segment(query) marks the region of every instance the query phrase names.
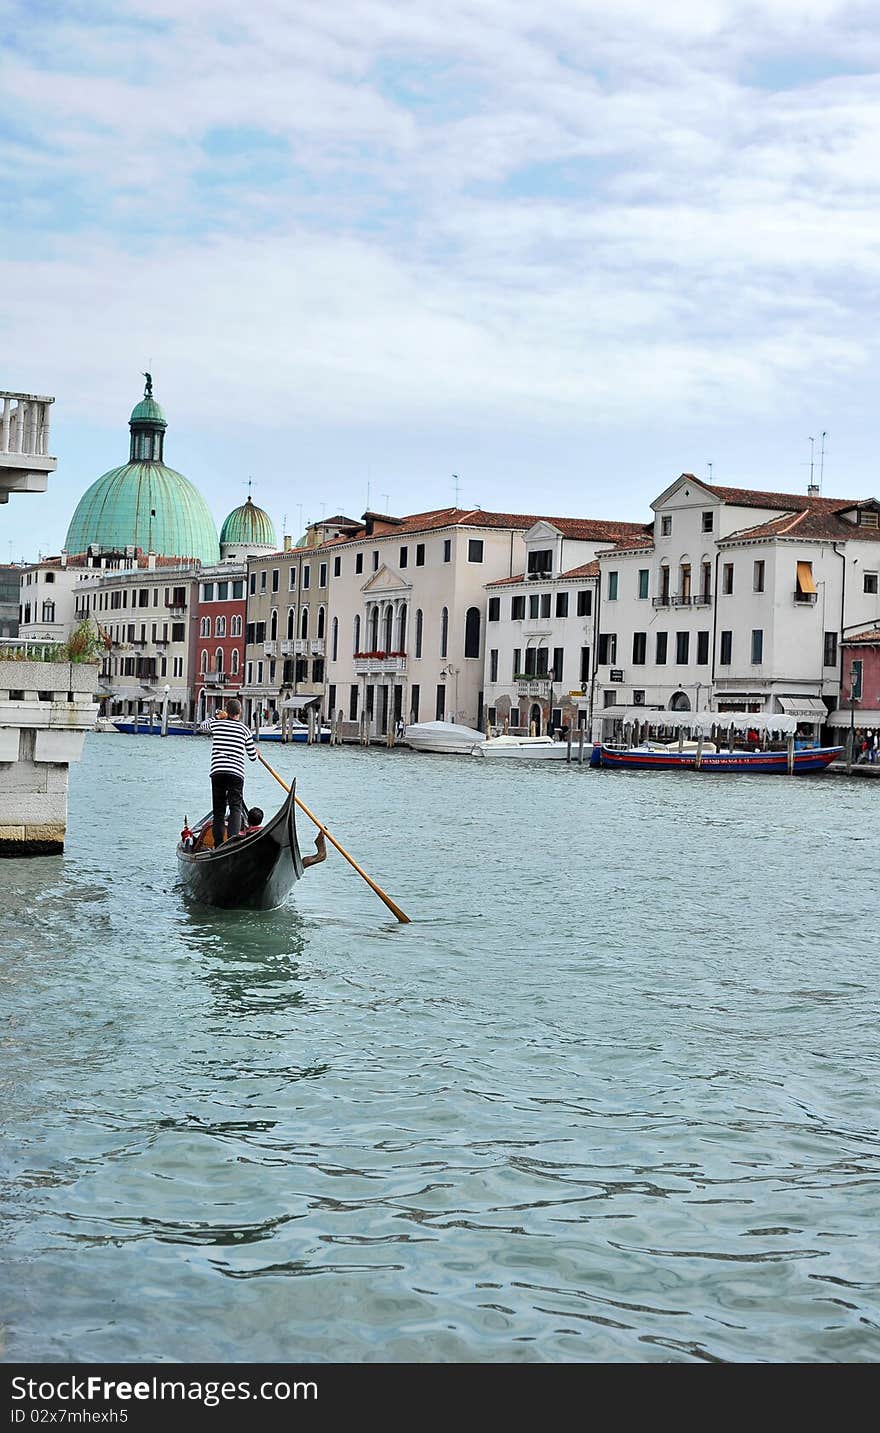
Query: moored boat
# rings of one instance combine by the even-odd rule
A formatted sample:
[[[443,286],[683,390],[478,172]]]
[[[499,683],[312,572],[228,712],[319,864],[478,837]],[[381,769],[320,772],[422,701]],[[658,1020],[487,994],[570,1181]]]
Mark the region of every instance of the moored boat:
[[[225,908],[273,909],[281,904],[303,872],[303,863],[298,843],[295,818],[295,785],[293,781],[285,801],[275,814],[260,830],[249,835],[242,834],[226,841],[216,850],[212,844],[212,817],[209,813],[192,831],[191,844],[182,840],[177,847],[178,872],[188,895],[206,905]]]
[[[506,734],[490,738],[472,748],[472,754],[482,757],[496,759],[524,759],[565,760],[569,755],[568,743],[555,741],[549,736],[535,736]]]
[[[300,721],[293,721],[289,727],[286,739],[291,742],[308,743],[309,730],[307,724]],[[273,741],[280,742],[285,739],[282,735],[282,726],[275,726],[262,728],[254,732],[255,738],[262,741]],[[316,729],[315,740],[325,744],[330,742],[331,734],[330,725],[323,725]]]
[[[842,754],[842,746],[822,746],[799,735],[798,720],[784,714],[650,711],[633,723],[624,722],[624,739],[634,726],[635,741],[596,743],[590,765],[610,769],[671,770],[678,769],[730,773],[775,774],[805,774],[824,770]],[[678,740],[662,739],[677,729]],[[738,732],[741,745],[733,740]]]
[[[476,746],[482,745],[486,740],[484,733],[466,726],[443,721],[417,723],[406,726],[402,740],[416,751],[439,754],[470,754]]]
[[[162,735],[161,720],[151,723],[147,721],[119,719],[113,721],[113,725],[118,732],[133,734]],[[194,730],[193,724],[187,723],[169,723],[165,735],[192,735]]]
[[[791,751],[785,750],[697,750],[696,744],[689,744],[690,750],[662,749],[655,743],[626,749],[601,745],[597,764],[606,769],[673,770],[693,770],[709,772],[731,772],[761,774],[803,774],[822,771],[841,756],[843,747],[814,747]]]

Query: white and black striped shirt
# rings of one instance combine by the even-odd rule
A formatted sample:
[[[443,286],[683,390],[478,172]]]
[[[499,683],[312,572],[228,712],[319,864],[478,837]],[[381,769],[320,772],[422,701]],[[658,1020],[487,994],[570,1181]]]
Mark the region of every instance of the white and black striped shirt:
[[[199,730],[212,734],[212,745],[210,774],[229,773],[245,778],[245,753],[251,761],[257,761],[257,751],[252,733],[244,723],[236,719],[221,719],[209,718],[200,725]]]

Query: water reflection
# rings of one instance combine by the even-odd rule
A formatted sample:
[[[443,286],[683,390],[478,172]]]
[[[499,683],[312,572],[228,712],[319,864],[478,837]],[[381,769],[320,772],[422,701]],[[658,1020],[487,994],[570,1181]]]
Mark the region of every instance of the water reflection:
[[[292,1010],[302,1005],[305,997],[301,985],[307,977],[301,964],[306,945],[308,924],[293,906],[286,906],[271,912],[217,910],[193,903],[181,897],[178,931],[183,947],[196,958],[195,969],[215,996],[218,1011],[238,1015],[259,1010],[264,1012],[284,1008]]]

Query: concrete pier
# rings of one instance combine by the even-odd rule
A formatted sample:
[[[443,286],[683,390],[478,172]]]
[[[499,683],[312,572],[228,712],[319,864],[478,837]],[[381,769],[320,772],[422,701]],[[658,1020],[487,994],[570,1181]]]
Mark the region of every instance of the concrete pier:
[[[0,856],[55,854],[63,851],[66,832],[69,763],[80,759],[85,732],[94,728],[96,709],[93,699],[98,673],[97,664],[83,663],[0,660]]]

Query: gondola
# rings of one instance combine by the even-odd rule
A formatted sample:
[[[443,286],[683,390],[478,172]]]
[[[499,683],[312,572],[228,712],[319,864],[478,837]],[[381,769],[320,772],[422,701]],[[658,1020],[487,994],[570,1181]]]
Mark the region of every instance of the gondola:
[[[193,829],[191,846],[181,841],[176,848],[180,877],[188,895],[206,905],[224,908],[274,909],[281,904],[303,872],[303,863],[298,843],[295,816],[295,781],[286,799],[272,818],[257,832],[228,839],[218,850],[201,845],[213,826],[210,813]]]

